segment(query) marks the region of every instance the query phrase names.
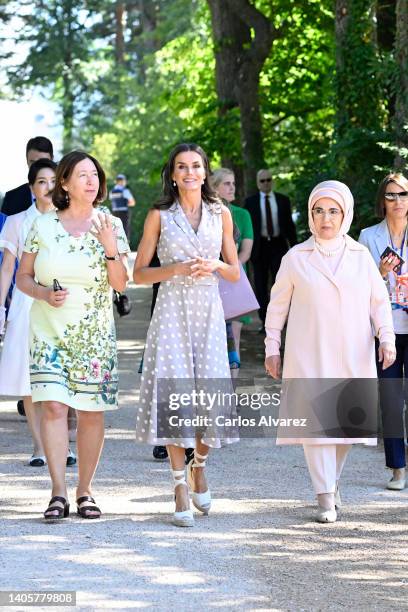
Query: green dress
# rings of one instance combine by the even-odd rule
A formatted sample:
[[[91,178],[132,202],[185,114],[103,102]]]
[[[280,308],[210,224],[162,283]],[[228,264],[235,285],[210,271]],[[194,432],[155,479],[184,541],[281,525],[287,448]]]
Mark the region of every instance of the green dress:
[[[251,217],[249,212],[245,209],[235,205],[231,204],[230,205],[233,220],[236,226],[238,227],[240,234],[239,238],[237,242],[237,249],[239,254],[242,239],[254,239],[254,235]],[[244,324],[249,324],[251,321],[251,317],[248,315],[244,315],[237,319]],[[246,264],[243,264],[243,267],[246,273]]]
[[[254,235],[251,217],[249,212],[245,209],[235,205],[231,204],[230,205],[233,221],[239,230],[240,234],[237,244],[238,253],[240,250],[241,243],[243,239],[254,239]],[[243,264],[244,269],[246,270],[246,264]]]
[[[118,408],[118,380],[116,338],[112,306],[112,291],[108,282],[107,268],[103,247],[89,231],[76,238],[65,230],[58,217],[57,211],[44,214],[35,220],[26,240],[24,251],[37,254],[34,267],[37,282],[44,286],[52,286],[55,278],[69,293],[62,307],[54,308],[44,301],[34,300],[30,315],[30,378],[33,401],[57,401],[79,410],[90,411],[112,410]],[[128,253],[129,246],[120,220],[111,216],[112,224],[115,228],[119,253]]]

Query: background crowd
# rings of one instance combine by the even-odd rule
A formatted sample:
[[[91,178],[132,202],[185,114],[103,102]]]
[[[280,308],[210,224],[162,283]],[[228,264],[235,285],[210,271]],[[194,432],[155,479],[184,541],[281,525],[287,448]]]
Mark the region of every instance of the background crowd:
[[[405,453],[403,379],[405,375],[405,331],[408,296],[400,289],[406,268],[408,200],[407,179],[401,174],[389,173],[379,186],[375,212],[384,221],[362,232],[359,244],[348,236],[354,213],[354,198],[348,186],[334,179],[316,185],[309,196],[308,215],[311,237],[298,245],[289,198],[273,190],[272,172],[260,168],[257,174],[258,192],[245,200],[245,208],[235,205],[235,175],[228,167],[213,171],[202,147],[189,143],[175,146],[162,170],[162,194],[147,215],[133,273],[134,282],[154,285],[152,312],[141,368],[140,404],[136,416],[136,439],[153,445],[155,459],[169,456],[174,479],[176,503],[173,524],[186,528],[195,525],[189,502],[189,491],[198,510],[208,515],[212,500],[203,469],[210,449],[239,440],[238,428],[219,430],[211,424],[194,430],[181,424],[174,433],[169,427],[168,402],[160,396],[162,380],[171,380],[176,387],[186,380],[224,380],[226,385],[239,373],[241,328],[248,319],[228,315],[228,287],[238,283],[241,293],[233,294],[242,315],[254,308],[245,308],[246,263],[251,260],[261,333],[266,331],[266,370],[273,378],[325,380],[340,379],[380,379],[387,467],[394,469],[388,488],[400,491],[405,485]],[[69,447],[69,413],[76,413],[79,480],[76,494],[78,514],[87,519],[101,516],[90,487],[104,444],[104,411],[118,408],[118,382],[115,333],[112,309],[112,290],[126,290],[129,210],[136,203],[121,173],[109,194],[112,214],[102,205],[108,195],[105,173],[97,160],[85,152],[73,151],[54,164],[52,144],[46,137],[36,137],[27,142],[28,183],[8,192],[3,200],[8,212],[0,237],[3,254],[0,276],[2,331],[8,319],[0,367],[0,390],[23,399],[34,443],[31,467],[49,466],[53,494],[44,519],[57,521],[70,515],[64,472],[70,459],[76,459]],[[278,438],[278,443],[302,443],[318,503],[318,522],[335,522],[340,504],[339,479],[352,443],[376,444],[368,435],[327,434],[322,436]],[[307,392],[291,402],[285,385],[282,390],[281,414],[298,409],[310,419]],[[9,294],[16,267],[17,281],[7,313]],[[237,406],[231,405],[227,417],[237,415]],[[280,334],[288,322],[285,346]],[[186,413],[192,418],[196,410],[190,405]],[[227,281],[226,298],[220,284]],[[13,205],[24,210],[13,215]],[[187,456],[188,482],[184,476]],[[328,410],[338,411],[336,402]]]

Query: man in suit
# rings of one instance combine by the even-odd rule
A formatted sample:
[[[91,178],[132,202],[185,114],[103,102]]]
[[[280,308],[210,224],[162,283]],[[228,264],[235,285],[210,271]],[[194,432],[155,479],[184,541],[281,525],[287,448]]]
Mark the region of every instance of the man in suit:
[[[1,210],[5,215],[12,215],[26,210],[33,204],[33,197],[28,182],[18,187],[7,192],[4,197]],[[39,136],[31,139],[27,142],[26,149],[26,159],[28,167],[37,160],[43,158],[53,159],[53,147],[51,142],[47,137]]]
[[[254,273],[255,293],[260,306],[259,313],[262,323],[262,331],[264,327],[267,307],[269,299],[268,292],[269,286],[268,281],[270,272],[273,284],[283,256],[289,248],[297,243],[296,231],[291,212],[291,204],[288,197],[280,193],[273,191],[273,183],[271,170],[262,169],[257,172],[257,184],[259,191],[245,200],[245,208],[250,212],[254,231],[254,241],[251,256]]]

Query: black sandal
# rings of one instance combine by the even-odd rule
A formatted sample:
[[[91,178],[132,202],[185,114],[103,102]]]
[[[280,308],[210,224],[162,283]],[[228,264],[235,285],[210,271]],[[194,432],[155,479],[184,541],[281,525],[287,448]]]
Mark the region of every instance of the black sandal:
[[[167,459],[168,455],[167,450],[165,446],[154,446],[153,451],[153,457],[157,460],[158,460],[162,461]]]
[[[50,501],[47,509],[44,513],[44,519],[48,521],[53,520],[60,520],[69,516],[69,510],[70,506],[66,498],[59,496],[53,496]],[[61,502],[64,506],[55,505],[55,502]],[[56,510],[59,514],[46,514],[50,512],[55,512]]]
[[[100,508],[96,506],[96,502],[93,497],[86,495],[81,497],[76,500],[77,506],[77,514],[85,519],[97,519],[101,517],[101,512]],[[88,505],[80,507],[80,505],[87,501],[88,501],[95,505],[91,506]],[[87,511],[97,512],[100,514],[87,514]]]

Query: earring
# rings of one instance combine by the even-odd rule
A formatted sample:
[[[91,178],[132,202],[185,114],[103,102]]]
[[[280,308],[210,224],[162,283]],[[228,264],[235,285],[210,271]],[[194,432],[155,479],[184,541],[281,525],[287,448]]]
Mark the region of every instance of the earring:
[[[176,180],[175,182],[174,179],[172,183],[173,187],[176,187],[177,183],[176,185]]]
[[[66,191],[65,198],[66,204],[69,205],[70,200],[68,191]]]

